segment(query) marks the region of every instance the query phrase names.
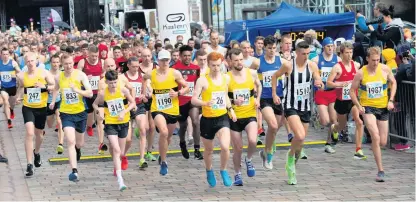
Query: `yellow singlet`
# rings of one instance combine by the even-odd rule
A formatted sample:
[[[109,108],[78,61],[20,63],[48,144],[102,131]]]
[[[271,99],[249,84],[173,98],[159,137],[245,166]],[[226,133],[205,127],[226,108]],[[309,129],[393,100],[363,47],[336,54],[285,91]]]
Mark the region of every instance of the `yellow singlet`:
[[[384,77],[383,78],[381,65],[379,65],[376,70],[376,74],[374,75],[369,75],[368,73],[367,66],[362,67],[363,74],[363,78],[360,85],[360,105],[365,106],[377,108],[386,108],[387,106],[388,101],[387,90],[387,81]]]
[[[237,83],[231,72],[227,72],[230,77],[230,82],[228,88],[228,96],[232,99],[236,100],[239,96],[244,98],[243,104],[239,106],[233,105],[232,105],[237,118],[238,119],[245,118],[256,117],[256,110],[254,100],[254,83],[253,79],[251,75],[250,69],[246,68],[242,69],[244,70],[241,70],[246,72],[246,81],[242,83]]]
[[[174,75],[174,69],[169,69],[167,74],[167,78],[163,81],[158,81],[156,76],[157,70],[153,69],[151,73],[151,86],[153,90],[151,108],[151,112],[162,112],[169,115],[178,116],[179,114],[179,102],[178,97],[172,98],[169,95],[170,90],[178,91],[178,85],[176,82]]]
[[[34,108],[42,108],[47,106],[48,92],[46,89],[37,88],[33,88],[37,82],[39,82],[46,85],[47,83],[44,77],[44,75],[42,75],[41,71],[37,70],[36,70],[33,77],[29,77],[28,73],[26,72],[24,73],[23,84],[24,88],[23,105],[27,107]]]
[[[127,108],[128,108],[128,101],[125,97],[121,91],[120,86],[118,84],[116,90],[112,95],[109,91],[107,87],[105,88],[104,93],[104,111],[105,123],[108,124],[121,124],[128,123],[130,119],[130,112],[127,112],[124,117],[122,121],[118,120],[119,114],[121,112]]]
[[[85,111],[85,107],[84,102],[82,95],[79,94],[73,91],[70,87],[70,83],[73,83],[76,88],[81,89],[82,85],[78,75],[79,75],[79,70],[74,70],[69,78],[65,77],[64,72],[61,72],[60,75],[59,84],[61,92],[62,97],[62,101],[60,105],[60,112],[68,114],[77,114],[82,112]]]
[[[202,101],[207,102],[208,102],[214,99],[215,101],[213,105],[211,106],[202,106],[202,115],[205,117],[218,117],[222,116],[227,113],[226,104],[226,95],[228,91],[226,83],[226,79],[225,75],[221,75],[223,82],[219,85],[215,85],[209,75],[207,75],[206,78],[208,82],[208,88],[204,91],[201,93],[202,99]]]

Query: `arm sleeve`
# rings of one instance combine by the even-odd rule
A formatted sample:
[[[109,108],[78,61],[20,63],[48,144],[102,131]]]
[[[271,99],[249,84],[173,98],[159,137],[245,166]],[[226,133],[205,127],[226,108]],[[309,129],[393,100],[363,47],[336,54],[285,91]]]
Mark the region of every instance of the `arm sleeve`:
[[[368,32],[369,30],[367,24],[366,26],[366,21],[364,16],[361,16],[357,18],[357,24],[360,30],[364,32]]]

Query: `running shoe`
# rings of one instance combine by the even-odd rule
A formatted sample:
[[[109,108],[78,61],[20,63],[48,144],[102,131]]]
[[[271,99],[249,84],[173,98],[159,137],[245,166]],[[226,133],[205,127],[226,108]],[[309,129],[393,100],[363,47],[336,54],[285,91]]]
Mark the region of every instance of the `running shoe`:
[[[307,159],[308,158],[305,152],[304,148],[302,148],[300,154],[300,158],[303,159]]]
[[[55,130],[53,131],[58,132],[59,127],[57,123]]]
[[[7,163],[8,161],[9,160],[1,155],[0,156],[0,162],[3,163]]]
[[[14,128],[13,127],[11,120],[8,120],[8,129]]]
[[[264,152],[264,150],[261,150],[259,153],[260,156],[262,160],[263,164],[262,164],[265,169],[271,170],[273,167],[274,166],[270,163],[268,163],[266,156]]]
[[[192,136],[188,139],[188,141],[187,145],[190,146],[194,145],[194,140]]]
[[[376,182],[385,182],[385,175],[384,171],[379,171],[376,177]]]
[[[285,167],[287,175],[288,175],[288,181],[287,181],[289,185],[295,185],[297,184],[296,175],[295,161],[295,157],[289,155],[290,149],[287,153],[287,159]]]
[[[229,187],[232,185],[232,181],[227,171],[228,170],[221,170],[220,172],[223,182],[224,186]]]
[[[334,143],[337,143],[339,139],[339,135],[338,131],[334,131],[335,124],[332,124],[331,127],[331,138]]]
[[[68,177],[69,179],[69,181],[76,182],[80,181],[79,180],[79,178],[78,173],[72,172],[71,172]]]
[[[368,158],[364,155],[362,150],[361,149],[357,151],[354,155],[354,159],[357,159],[362,160],[360,159],[364,160]]]
[[[162,162],[160,166],[160,174],[164,176],[168,173],[168,166],[166,162]]]
[[[260,137],[261,136],[257,136],[257,145],[263,145],[263,143]]]
[[[178,135],[179,131],[179,128],[175,128],[173,132],[173,135]]]
[[[41,167],[42,164],[40,154],[36,154],[34,150],[33,152],[34,156],[34,164],[36,168]]]
[[[233,182],[234,186],[243,186],[242,176],[241,173],[239,173],[235,175],[234,180],[234,184]]]
[[[10,119],[14,119],[15,117],[15,115],[14,110],[10,109]]]
[[[124,156],[120,159],[122,160],[121,163],[121,169],[123,170],[127,170],[128,168],[128,161],[127,156]]]
[[[265,132],[264,132],[263,128],[260,128],[258,131],[258,136],[265,136]]]
[[[249,161],[248,162],[247,157],[245,157],[245,161],[247,169],[247,176],[250,177],[254,177],[256,173],[255,170],[255,168],[251,160]]]
[[[210,187],[215,187],[216,185],[216,180],[215,175],[212,169],[211,170],[207,170],[206,172],[207,176],[207,181]]]
[[[272,153],[274,154],[276,151],[276,142],[274,142],[272,146]]]
[[[92,137],[94,133],[93,130],[93,128],[88,126],[87,128],[87,132],[88,136]]]
[[[123,181],[119,183],[119,189],[121,192],[127,189],[127,187],[124,183]]]
[[[140,139],[140,133],[139,128],[136,127],[134,130],[134,133],[137,138]]]
[[[331,153],[329,154],[335,153],[335,150],[330,146],[332,145],[325,145],[325,152],[327,153]]]
[[[149,167],[148,166],[148,165],[145,159],[140,159],[139,164],[139,168],[142,169]]]
[[[397,151],[401,151],[410,149],[410,148],[409,144],[403,144],[399,143],[401,144],[396,144],[394,147],[395,150]]]
[[[195,159],[199,160],[203,160],[203,156],[201,152],[197,149],[195,149],[194,156]]]
[[[289,133],[288,136],[288,142],[291,142],[293,138],[294,137],[292,133]]]
[[[182,155],[185,159],[189,159],[189,153],[186,147],[186,142],[180,142],[180,146]]]
[[[64,150],[64,147],[60,144],[59,144],[56,149],[58,155],[59,153],[59,155],[63,154]]]
[[[27,164],[27,167],[25,175],[27,177],[32,177],[34,173],[33,165],[31,164]]]
[[[145,155],[145,159],[148,161],[156,161],[157,160],[155,156],[150,152],[147,152]]]
[[[98,151],[99,154],[101,155],[105,153],[105,151],[109,150],[108,149],[107,145],[103,143],[102,142],[99,146]]]

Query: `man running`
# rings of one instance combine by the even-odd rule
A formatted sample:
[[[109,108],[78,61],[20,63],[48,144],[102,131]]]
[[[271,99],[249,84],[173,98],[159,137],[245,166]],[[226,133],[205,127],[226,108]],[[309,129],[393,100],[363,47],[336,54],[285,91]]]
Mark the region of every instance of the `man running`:
[[[67,146],[69,157],[69,163],[73,171],[69,175],[69,180],[74,182],[79,181],[77,166],[77,161],[79,161],[81,157],[81,148],[84,144],[84,134],[86,129],[87,115],[84,101],[84,97],[91,98],[93,94],[89,80],[85,73],[77,69],[74,69],[74,61],[71,55],[64,54],[61,58],[61,62],[65,70],[55,77],[55,88],[51,104],[48,107],[53,110],[59,90],[62,96],[59,112],[65,136],[67,140]]]
[[[243,144],[242,131],[245,130],[247,134],[248,146],[247,156],[245,157],[245,161],[247,169],[247,176],[251,177],[255,176],[255,169],[251,159],[256,150],[257,128],[256,112],[259,106],[261,94],[262,93],[261,84],[258,78],[256,71],[245,67],[243,64],[243,56],[241,50],[237,49],[231,49],[228,53],[230,63],[231,71],[227,72],[230,78],[230,82],[228,86],[228,95],[231,101],[232,99],[232,104],[237,120],[236,122],[230,122],[231,137],[233,148],[233,161],[236,174],[234,178],[234,185],[238,186],[242,186],[243,182],[241,174],[241,160],[243,149]],[[256,89],[256,95],[254,89]]]
[[[18,64],[14,60],[10,58],[10,54],[6,47],[1,50],[1,55],[2,63],[0,63],[0,75],[1,85],[0,89],[1,97],[4,102],[4,112],[7,120],[8,128],[13,128],[12,121],[11,121],[15,116],[13,110],[16,102],[15,98],[16,98],[17,89],[16,76],[20,71]]]
[[[207,62],[207,55],[208,55],[205,51],[200,49],[196,53],[196,64],[200,69],[200,75],[205,75],[209,70]]]
[[[87,124],[87,133],[89,136],[93,136],[93,127],[92,127],[95,121],[92,104],[97,96],[98,90],[98,85],[100,80],[103,73],[102,67],[103,61],[98,57],[99,55],[99,51],[97,46],[93,45],[88,48],[88,57],[79,61],[77,69],[83,71],[88,77],[91,87],[93,91],[93,97],[91,98],[86,98],[87,110],[88,115]]]
[[[336,91],[332,88],[326,86],[324,90],[317,90],[315,87],[315,93],[314,97],[318,110],[321,125],[329,127],[328,131],[328,135],[327,142],[325,146],[325,152],[329,153],[333,153],[336,151],[332,148],[331,143],[335,144],[338,140],[338,133],[333,130],[332,129],[337,121],[337,116],[335,111],[334,106],[336,99]],[[334,47],[335,49],[333,38],[327,37],[321,42],[324,49],[323,53],[319,55],[311,60],[317,64],[321,74],[322,82],[326,85],[327,80],[330,73],[333,67],[342,60],[334,53]],[[331,133],[332,130],[335,133]]]
[[[228,96],[227,97],[228,92],[229,76],[222,74],[221,65],[223,60],[223,56],[220,53],[215,52],[208,54],[208,65],[210,69],[209,73],[205,76],[201,76],[197,81],[191,102],[194,106],[202,106],[202,117],[200,121],[200,130],[203,144],[205,149],[204,154],[204,160],[207,177],[207,181],[210,187],[216,187],[216,180],[212,165],[212,157],[214,145],[214,139],[216,136],[219,140],[221,149],[221,155],[220,159],[221,163],[220,168],[220,172],[224,185],[228,187],[232,185],[232,182],[227,170],[227,163],[229,158],[230,134],[230,127],[229,118],[227,112],[229,112],[234,122],[238,121],[237,119]],[[198,99],[201,94],[202,99]]]
[[[168,172],[168,167],[166,159],[169,144],[170,144],[174,129],[176,128],[177,117],[179,116],[179,103],[178,96],[186,94],[189,90],[188,84],[183,78],[180,72],[174,69],[169,69],[169,63],[172,55],[166,50],[161,50],[158,54],[158,60],[159,68],[151,71],[144,76],[144,84],[149,80],[151,81],[151,86],[153,90],[151,108],[151,114],[158,129],[160,137],[159,136],[160,170],[160,174],[165,176]],[[147,86],[148,85],[143,85],[143,92],[147,92]],[[177,89],[180,85],[180,90]]]
[[[281,68],[272,75],[272,89],[273,101],[277,104],[281,104],[280,96],[277,95],[276,90],[277,79],[286,74],[286,80],[284,92],[284,98],[282,104],[284,109],[284,113],[294,134],[294,137],[291,142],[291,146],[287,154],[286,164],[285,166],[288,177],[288,184],[293,185],[297,184],[295,164],[300,155],[303,145],[305,137],[306,139],[311,113],[311,104],[310,95],[312,78],[314,81],[314,85],[317,87],[323,88],[324,85],[320,77],[318,68],[316,64],[308,59],[310,51],[308,43],[304,41],[297,43],[296,50],[296,57],[289,63],[284,63]]]
[[[341,132],[341,130],[345,129],[348,119],[347,115],[351,112],[354,120],[356,129],[355,132],[355,137],[356,151],[354,155],[354,159],[364,159],[368,158],[363,154],[362,148],[361,150],[363,132],[364,130],[363,123],[360,117],[359,111],[357,107],[353,105],[349,93],[353,79],[356,74],[359,70],[360,64],[352,60],[353,50],[353,45],[348,42],[344,42],[340,47],[341,57],[342,61],[337,63],[332,69],[327,82],[327,86],[331,88],[336,88],[337,94],[337,98],[334,107],[337,113],[337,122],[332,129],[331,133]]]
[[[262,92],[260,102],[260,106],[262,117],[267,123],[268,127],[266,133],[265,149],[259,153],[262,159],[264,168],[269,170],[273,169],[273,165],[272,161],[273,157],[273,145],[275,142],[275,138],[278,131],[279,125],[283,111],[280,104],[273,103],[272,94],[272,76],[276,71],[280,69],[283,61],[281,60],[279,56],[275,56],[276,50],[276,40],[273,36],[269,36],[264,39],[265,51],[264,56],[260,57],[260,65],[258,69],[258,76],[261,81],[262,85]],[[279,96],[283,95],[281,79],[279,76],[279,82],[276,91]]]
[[[54,123],[56,119],[56,128],[58,131],[58,145],[56,149],[57,153],[58,154],[62,154],[64,150],[63,146],[64,134],[63,136],[62,124],[61,120],[59,116],[59,109],[58,111],[61,101],[61,95],[59,92],[56,98],[54,108],[50,110],[49,106],[52,101],[53,95],[53,90],[49,91],[47,105],[47,122],[46,120],[49,129],[55,126]],[[53,78],[60,74],[60,59],[59,55],[52,55],[50,61],[51,59],[51,68],[49,71]]]
[[[199,110],[200,108],[196,107],[191,104],[191,100],[196,80],[197,80],[200,74],[200,68],[192,63],[191,65],[191,60],[193,48],[187,45],[179,47],[180,57],[181,59],[172,67],[180,72],[187,83],[190,90],[187,94],[179,96],[179,103],[180,115],[178,119],[180,125],[179,132],[181,153],[185,159],[189,159],[189,153],[187,149],[186,144],[185,136],[188,125],[188,115],[191,119],[192,123],[192,133],[194,141],[194,158],[200,160],[204,159],[199,149],[200,149]]]
[[[118,73],[113,70],[105,72],[105,77],[107,86],[104,90],[100,90],[99,94],[93,104],[94,109],[98,111],[99,109],[98,104],[104,104],[104,116],[105,124],[105,129],[104,127],[105,134],[109,140],[113,158],[114,168],[118,181],[120,191],[126,190],[126,186],[122,177],[121,168],[121,163],[120,158],[124,152],[126,143],[126,139],[128,131],[130,118],[130,112],[135,106],[135,102],[128,89],[124,87],[122,87],[118,81]]]
[[[264,55],[264,37],[262,36],[257,36],[255,40],[254,46],[255,44],[254,56],[255,58],[259,58]]]
[[[367,59],[368,65],[359,70],[355,76],[351,86],[350,93],[351,100],[363,116],[365,125],[371,136],[372,144],[371,146],[378,169],[376,180],[378,182],[384,182],[385,175],[383,166],[382,165],[382,160],[380,146],[385,146],[387,142],[388,129],[389,111],[394,108],[394,99],[397,88],[397,84],[392,72],[388,66],[379,63],[381,51],[378,47],[370,47],[367,53]],[[356,93],[353,93],[360,89],[359,94],[359,102]],[[388,95],[387,90],[388,85],[390,85],[390,95]]]
[[[54,88],[54,81],[52,76],[47,70],[36,68],[36,57],[34,53],[27,53],[25,56],[25,62],[28,68],[28,72],[22,72],[17,75],[17,79],[19,83],[19,91],[17,102],[21,102],[21,98],[23,95],[23,103],[22,112],[26,130],[25,147],[27,162],[26,177],[32,177],[34,173],[33,166],[33,155],[35,159],[34,162],[35,167],[40,167],[42,163],[40,155],[40,148],[43,141],[45,122],[46,124],[46,110],[48,95],[48,91],[53,90]],[[33,149],[33,136],[36,136],[35,143],[35,149]]]

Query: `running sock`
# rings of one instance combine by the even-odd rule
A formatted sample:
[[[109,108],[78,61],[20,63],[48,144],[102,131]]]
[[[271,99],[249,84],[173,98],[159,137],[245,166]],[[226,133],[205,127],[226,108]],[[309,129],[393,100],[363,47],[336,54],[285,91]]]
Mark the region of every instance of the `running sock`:
[[[119,180],[121,178],[122,180],[122,173],[121,172],[123,171],[119,170],[116,170],[116,175]]]
[[[11,119],[8,119],[7,123],[8,121],[8,124],[10,124],[12,123]]]
[[[197,150],[201,149],[200,148],[200,145],[194,145],[194,149]]]
[[[73,168],[72,171],[74,173],[78,173],[77,168]]]
[[[357,152],[362,149],[359,147],[357,147],[356,149],[356,153]]]
[[[325,146],[330,145],[327,141],[325,145]]]
[[[252,160],[252,158],[250,158],[246,157],[247,162],[251,162]]]
[[[63,144],[59,143],[60,146],[63,146]]]

